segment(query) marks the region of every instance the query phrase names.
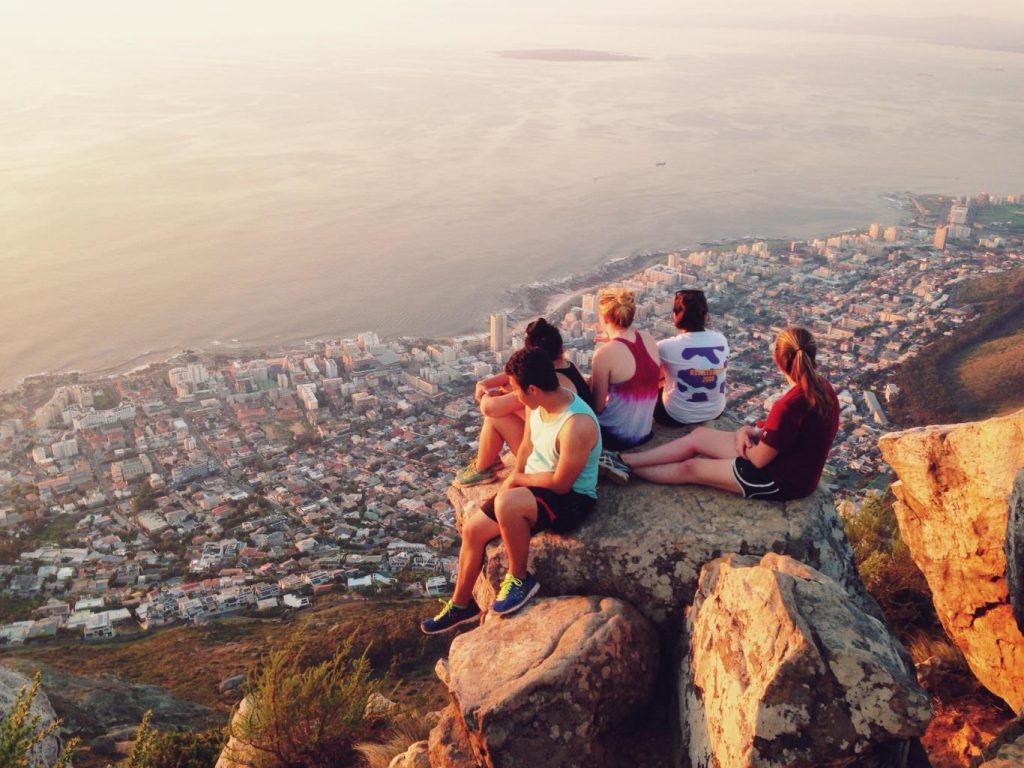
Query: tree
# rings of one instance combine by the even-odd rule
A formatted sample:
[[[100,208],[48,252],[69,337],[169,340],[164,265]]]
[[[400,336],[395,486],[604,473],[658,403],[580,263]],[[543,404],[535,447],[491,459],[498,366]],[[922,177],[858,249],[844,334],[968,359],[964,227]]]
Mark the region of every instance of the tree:
[[[31,708],[40,688],[41,678],[37,672],[30,685],[20,688],[10,709],[0,722],[0,766],[19,768],[42,768],[44,763],[38,762],[34,753],[48,737],[55,736],[63,721],[56,720],[45,727],[41,725],[41,715],[32,715]],[[78,739],[72,739],[64,746],[52,768],[69,768],[72,754],[78,743]]]
[[[237,755],[256,768],[312,768],[349,765],[355,758],[354,745],[366,737],[369,728],[363,720],[369,694],[379,691],[384,682],[371,678],[371,668],[365,652],[357,657],[353,657],[351,641],[346,641],[329,659],[308,665],[309,650],[294,639],[282,648],[270,652],[248,689],[247,699],[232,718],[230,734],[240,746]]]

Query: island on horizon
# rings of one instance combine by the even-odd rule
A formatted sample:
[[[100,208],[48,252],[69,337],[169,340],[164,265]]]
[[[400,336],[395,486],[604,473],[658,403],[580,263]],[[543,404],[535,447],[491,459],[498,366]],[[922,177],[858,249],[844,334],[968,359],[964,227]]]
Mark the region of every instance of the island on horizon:
[[[580,49],[525,49],[523,50],[500,50],[495,53],[500,57],[505,58],[563,62],[568,61],[580,62],[597,61],[605,62],[610,61],[644,61],[645,57],[615,52]]]

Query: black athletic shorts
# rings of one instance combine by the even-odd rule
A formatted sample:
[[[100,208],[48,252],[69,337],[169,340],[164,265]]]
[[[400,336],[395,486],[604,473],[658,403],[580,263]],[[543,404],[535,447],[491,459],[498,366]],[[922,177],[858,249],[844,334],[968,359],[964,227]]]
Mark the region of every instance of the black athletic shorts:
[[[744,497],[766,500],[784,500],[782,492],[766,468],[758,468],[750,461],[742,457],[737,457],[733,463],[733,474],[740,486]]]
[[[573,491],[561,495],[549,489],[536,487],[526,487],[533,493],[538,505],[537,519],[530,532],[535,533],[549,529],[557,533],[566,533],[577,527],[595,507],[596,498]],[[481,509],[487,517],[496,521],[495,504],[496,497],[492,496],[481,505]]]
[[[659,395],[655,405],[653,416],[655,422],[661,425],[669,427],[681,427],[692,426],[704,423],[703,421],[686,423],[678,421],[668,413],[664,406],[662,397],[663,391],[659,389]],[[721,412],[712,419],[720,417],[722,412]]]

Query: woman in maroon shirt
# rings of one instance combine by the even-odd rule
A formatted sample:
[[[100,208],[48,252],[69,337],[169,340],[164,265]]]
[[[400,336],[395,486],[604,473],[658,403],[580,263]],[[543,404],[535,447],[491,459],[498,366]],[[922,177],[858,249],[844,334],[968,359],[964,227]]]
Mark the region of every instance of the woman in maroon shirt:
[[[806,497],[816,488],[838,427],[839,403],[831,386],[818,372],[816,366],[816,344],[812,335],[803,328],[791,327],[781,331],[772,350],[775,362],[792,387],[774,406],[763,424],[756,427],[744,426],[732,433],[701,426],[682,438],[642,452],[606,455],[602,457],[602,473],[614,482],[625,483],[632,474],[655,483],[708,485],[741,494],[747,498],[786,500]]]

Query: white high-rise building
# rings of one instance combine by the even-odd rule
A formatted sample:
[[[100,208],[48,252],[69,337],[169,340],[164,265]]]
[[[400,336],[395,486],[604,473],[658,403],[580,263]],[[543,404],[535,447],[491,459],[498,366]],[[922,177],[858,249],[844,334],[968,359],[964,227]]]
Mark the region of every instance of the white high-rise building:
[[[317,410],[319,406],[316,391],[317,389],[316,384],[310,383],[297,385],[296,390],[298,397],[307,411],[313,411]]]
[[[506,346],[507,324],[506,315],[499,313],[490,315],[490,351],[498,353],[504,350]]]
[[[199,386],[208,382],[210,377],[207,369],[203,363],[189,363],[187,367],[189,378],[194,385]]]

